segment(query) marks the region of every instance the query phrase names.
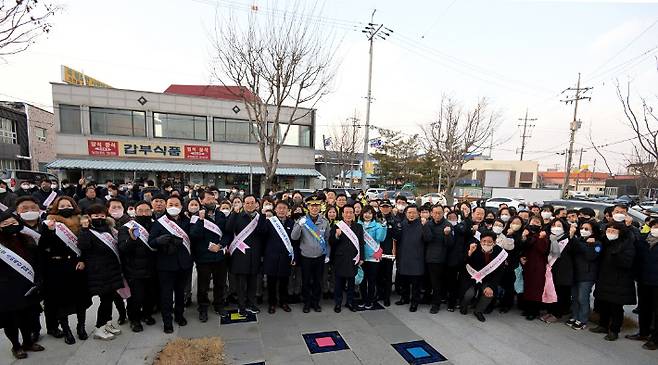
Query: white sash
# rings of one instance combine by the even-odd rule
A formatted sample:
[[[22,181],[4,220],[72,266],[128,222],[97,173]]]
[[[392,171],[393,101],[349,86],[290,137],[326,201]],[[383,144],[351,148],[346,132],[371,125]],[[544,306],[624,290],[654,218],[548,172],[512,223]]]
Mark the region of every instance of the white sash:
[[[373,251],[375,254],[380,248],[380,244],[367,232],[365,228],[364,229],[364,240],[365,242]],[[375,261],[379,262],[379,259]],[[374,257],[371,259],[375,259]]]
[[[207,219],[203,219],[204,228],[216,234],[221,238],[223,234],[220,228],[213,222]],[[199,219],[199,217],[195,215],[190,218],[190,223],[192,224],[196,224],[196,223]]]
[[[41,234],[32,229],[31,229],[26,226],[24,226],[20,233],[26,235],[30,237],[38,244]]]
[[[4,211],[3,212],[7,210],[9,208],[6,205],[0,202],[0,211]]]
[[[476,283],[482,283],[482,280],[488,275],[494,271],[505,261],[508,256],[508,254],[505,250],[501,250],[501,251],[492,261],[479,271],[477,271],[468,264],[467,263],[466,268],[472,279],[476,280]]]
[[[47,209],[57,196],[57,193],[53,190],[43,203],[44,208],[46,208]]]
[[[60,222],[55,222],[55,235],[59,238],[79,257],[81,256],[81,252],[78,246],[78,240],[76,235],[64,224]]]
[[[260,215],[257,212],[255,216],[251,221],[233,240],[229,246],[229,254],[233,254],[236,248],[240,250],[244,254],[249,247],[244,241],[252,232],[256,229]]]
[[[288,252],[290,257],[294,260],[294,252],[290,238],[287,234],[283,225],[280,220],[275,216],[271,216],[273,217],[268,218],[272,224],[281,240],[282,240]]]
[[[337,227],[346,234],[348,238],[353,244],[357,251],[357,254],[353,259],[356,265],[359,261],[360,255],[360,246],[358,238],[356,235],[347,224],[343,221],[339,221],[337,224]]]
[[[182,239],[185,247],[191,255],[191,243],[189,237],[184,230],[179,227],[176,223],[172,221],[165,215],[158,219],[158,221],[166,229],[172,234]]]
[[[130,230],[134,229],[134,227],[137,227],[139,231],[139,238],[145,245],[148,249],[152,251],[157,251],[151,247],[148,243],[149,236],[149,232],[141,225],[135,221],[133,220],[132,220],[123,225],[125,226]]]
[[[34,284],[34,277],[35,275],[34,270],[29,262],[8,248],[3,245],[0,245],[0,257],[5,263],[24,277],[32,284]]]
[[[105,244],[109,248],[110,248],[115,255],[120,265],[121,265],[121,261],[120,256],[117,245],[117,241],[111,233],[105,232],[101,233],[94,230],[90,228],[90,232]],[[119,295],[124,299],[128,299],[131,295],[131,292],[127,282],[122,274],[122,279],[124,287],[116,290]]]

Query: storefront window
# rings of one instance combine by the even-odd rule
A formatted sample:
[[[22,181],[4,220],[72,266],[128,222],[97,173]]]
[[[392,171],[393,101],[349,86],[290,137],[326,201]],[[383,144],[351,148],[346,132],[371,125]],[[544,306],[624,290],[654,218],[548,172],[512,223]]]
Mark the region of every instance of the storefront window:
[[[67,105],[59,104],[60,130],[61,133],[77,134],[81,134],[81,122],[80,107],[78,106]]]
[[[235,142],[250,143],[250,132],[249,123],[245,121],[239,121],[225,120],[225,137],[224,141],[229,142]]]
[[[99,135],[112,135],[131,136],[146,137],[145,112],[139,111],[99,108],[90,108],[91,133]]]
[[[289,129],[283,145],[291,146],[310,147],[311,145],[311,126],[295,125],[291,125]],[[281,140],[285,132],[288,125],[284,123],[279,123],[279,140]],[[268,130],[268,134],[273,133],[273,123],[269,123]]]
[[[199,140],[207,140],[207,122],[206,117],[198,116],[175,114],[161,113],[153,112],[154,137]]]

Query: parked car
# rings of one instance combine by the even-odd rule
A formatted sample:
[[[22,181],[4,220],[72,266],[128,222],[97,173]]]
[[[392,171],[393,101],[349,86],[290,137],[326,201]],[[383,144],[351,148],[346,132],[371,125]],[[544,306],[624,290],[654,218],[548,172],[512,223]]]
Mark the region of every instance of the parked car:
[[[377,199],[391,199],[391,200],[395,199],[398,195],[402,195],[406,197],[408,202],[415,202],[416,198],[412,191],[404,190],[386,190],[377,195]]]
[[[485,203],[485,208],[498,209],[500,204],[504,203],[508,205],[508,207],[513,207],[518,210],[527,208],[526,204],[521,200],[503,197],[495,197],[488,199]]]
[[[630,206],[635,204],[639,197],[636,195],[622,195],[614,200],[613,203],[616,204],[624,204]]]
[[[5,181],[12,190],[15,190],[19,188],[22,181],[30,181],[35,182],[38,186],[40,180],[45,177],[53,181],[57,181],[59,186],[59,180],[57,176],[49,173],[36,171],[22,170],[6,169],[2,171],[2,175],[0,178]]]
[[[369,188],[366,192],[366,197],[369,199],[376,199],[376,198],[378,195],[379,194],[387,190],[383,188]]]
[[[604,216],[604,212],[605,208],[615,205],[614,204],[576,200],[555,200],[553,201],[545,201],[544,204],[549,204],[557,208],[576,209],[580,209],[586,207],[593,209],[596,214],[596,218],[599,220],[602,220]],[[643,225],[647,215],[641,212],[637,211],[633,209],[628,210],[629,215],[633,218],[633,221],[641,226]]]
[[[442,205],[446,205],[447,203],[446,199],[443,194],[435,193],[427,193],[421,197],[421,205],[428,203],[432,205],[438,204]]]

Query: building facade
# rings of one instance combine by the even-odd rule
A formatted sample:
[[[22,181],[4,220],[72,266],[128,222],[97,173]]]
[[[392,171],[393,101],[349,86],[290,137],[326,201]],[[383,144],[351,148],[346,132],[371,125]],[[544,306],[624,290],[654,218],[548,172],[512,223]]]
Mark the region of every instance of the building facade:
[[[466,162],[463,166],[463,171],[468,172],[466,179],[477,180],[480,187],[504,187],[527,188],[537,188],[538,165],[538,161],[516,161],[496,160],[474,159]]]
[[[267,188],[262,185],[264,171],[257,142],[250,131],[254,126],[250,123],[246,108],[240,99],[223,86],[197,86],[173,85],[164,93],[52,83],[57,138],[55,145],[56,160],[47,167],[57,171],[61,178],[77,180],[81,178],[99,181],[111,180],[118,183],[143,179],[151,179],[159,183],[169,181],[176,185],[192,183],[222,187],[236,186],[258,192]],[[311,188],[321,176],[315,169],[314,153],[315,109],[296,109],[295,121],[279,152],[279,167],[277,171],[277,185],[281,188]],[[286,120],[293,112],[293,108],[285,108],[281,120]]]
[[[55,152],[52,147],[55,141],[54,124],[54,117],[52,113],[27,103],[6,101],[0,101],[0,169],[13,169],[39,171],[46,171],[46,166],[55,159]]]

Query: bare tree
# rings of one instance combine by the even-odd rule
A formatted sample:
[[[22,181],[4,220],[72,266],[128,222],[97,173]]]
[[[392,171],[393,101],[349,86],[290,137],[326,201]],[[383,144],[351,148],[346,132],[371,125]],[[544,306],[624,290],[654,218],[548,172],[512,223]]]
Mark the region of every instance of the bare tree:
[[[359,126],[353,123],[344,122],[338,126],[333,128],[331,132],[331,146],[330,150],[334,153],[342,187],[345,187],[345,178],[347,175],[347,165],[351,169],[360,147],[363,139],[363,134]],[[327,178],[333,179],[333,176]]]
[[[279,162],[278,154],[293,124],[305,118],[313,118],[314,107],[329,91],[329,86],[335,74],[332,64],[336,48],[327,32],[320,27],[302,7],[300,2],[295,2],[291,8],[264,14],[250,14],[244,25],[231,15],[225,20],[217,19],[213,43],[214,55],[211,65],[214,78],[224,85],[239,86],[239,95],[243,102],[252,126],[250,133],[257,142],[262,163],[265,170],[265,185],[272,186]]]
[[[423,136],[421,140],[428,154],[434,156],[442,175],[446,182],[446,197],[448,204],[452,204],[454,188],[458,180],[464,176],[463,166],[469,155],[480,153],[487,147],[498,121],[498,114],[490,111],[487,99],[482,98],[469,110],[464,110],[460,103],[453,98],[445,95],[442,97],[438,120],[422,126]]]
[[[35,43],[36,38],[45,33],[49,33],[51,26],[49,20],[59,8],[45,1],[31,0],[0,0],[0,57],[19,53],[26,50],[29,46]]]

